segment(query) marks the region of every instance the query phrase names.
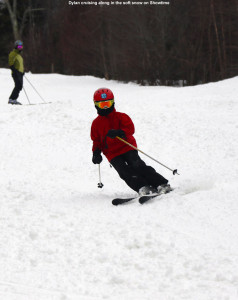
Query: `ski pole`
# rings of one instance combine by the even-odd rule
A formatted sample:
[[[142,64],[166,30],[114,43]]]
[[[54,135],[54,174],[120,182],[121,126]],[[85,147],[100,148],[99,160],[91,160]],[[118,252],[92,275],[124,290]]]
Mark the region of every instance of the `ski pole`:
[[[174,169],[174,170],[168,167],[152,157],[142,151],[134,146],[123,139],[117,136],[117,140],[118,139],[123,142],[125,143],[134,149],[140,152],[148,157],[161,165],[169,170],[173,172],[173,175],[177,174],[178,176],[179,174],[177,171],[177,169]]]
[[[36,89],[26,76],[25,77],[26,79],[35,91],[43,101],[45,104],[46,102]]]
[[[98,188],[102,188],[104,186],[102,182],[101,181],[101,177],[100,164],[98,165],[99,169],[99,179]]]
[[[29,98],[24,87],[23,88],[24,92],[29,103],[31,106],[30,100],[29,102]]]

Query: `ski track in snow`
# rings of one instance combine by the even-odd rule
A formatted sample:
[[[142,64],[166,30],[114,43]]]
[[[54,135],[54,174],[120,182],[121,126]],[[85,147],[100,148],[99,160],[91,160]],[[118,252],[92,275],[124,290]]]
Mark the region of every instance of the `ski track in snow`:
[[[238,145],[237,133],[238,129],[237,112],[238,77],[216,83],[184,88],[158,87],[143,87],[133,84],[126,84],[85,76],[43,75],[26,74],[45,99],[54,102],[48,105],[20,106],[7,106],[7,100],[13,85],[9,70],[0,69],[1,90],[0,111],[1,158],[0,165],[0,208],[0,299],[9,300],[98,300],[102,299],[117,300],[152,299],[175,300],[238,300],[238,205],[237,201],[238,183],[237,151]],[[111,206],[112,198],[136,195],[121,180],[104,158],[101,166],[103,189],[98,189],[98,167],[91,163],[90,124],[97,114],[92,101],[93,92],[102,85],[111,88],[115,96],[116,109],[130,115],[136,127],[135,135],[139,148],[173,169],[177,168],[181,176],[174,176],[167,170],[145,157],[142,158],[170,180],[175,190],[171,193],[152,200],[142,206],[136,200],[118,207]],[[25,80],[25,87],[33,104],[41,101]],[[19,101],[27,105],[27,100],[22,91]]]

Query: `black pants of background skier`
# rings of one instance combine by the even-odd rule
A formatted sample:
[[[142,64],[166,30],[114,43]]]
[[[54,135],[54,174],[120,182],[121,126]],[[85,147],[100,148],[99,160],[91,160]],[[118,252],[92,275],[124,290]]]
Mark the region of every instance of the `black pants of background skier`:
[[[116,170],[121,178],[126,182],[129,187],[138,192],[141,187],[150,185],[156,188],[160,185],[169,183],[167,180],[153,169],[151,166],[147,166],[143,160],[139,156],[137,150],[133,150],[127,152],[112,159],[110,163]]]
[[[19,94],[23,87],[23,73],[16,71],[15,72],[14,71],[12,75],[15,85],[15,86],[9,98],[9,99],[16,100],[19,96]]]

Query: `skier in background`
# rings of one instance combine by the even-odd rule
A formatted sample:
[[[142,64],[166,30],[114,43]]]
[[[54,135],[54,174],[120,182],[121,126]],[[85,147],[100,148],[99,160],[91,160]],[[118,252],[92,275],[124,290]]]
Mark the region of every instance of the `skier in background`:
[[[133,135],[135,130],[134,125],[131,119],[127,114],[116,111],[114,107],[114,96],[111,90],[107,88],[99,88],[94,94],[94,103],[98,113],[98,117],[92,122],[91,131],[91,138],[93,142],[93,148],[92,146],[93,155],[92,162],[99,165],[102,161],[102,153],[104,154],[110,163],[116,170],[121,178],[125,181],[127,185],[142,196],[154,193],[166,193],[172,190],[166,179],[155,171],[151,166],[147,166],[143,160],[139,157],[138,152],[125,143],[116,138],[117,136],[124,139],[129,143],[136,147],[137,147],[136,141]]]
[[[21,103],[17,101],[19,94],[23,87],[24,66],[23,59],[21,53],[23,49],[23,42],[19,40],[17,40],[14,45],[14,49],[10,52],[8,59],[9,66],[12,71],[12,75],[15,85],[15,86],[9,98],[8,104],[9,103],[10,104],[21,105]]]

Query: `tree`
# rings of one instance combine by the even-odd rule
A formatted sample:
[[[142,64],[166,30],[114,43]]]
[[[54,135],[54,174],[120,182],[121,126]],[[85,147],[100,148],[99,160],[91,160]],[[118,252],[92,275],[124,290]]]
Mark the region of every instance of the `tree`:
[[[72,6],[67,4],[65,0],[21,0],[21,6],[19,0],[0,0],[4,5],[5,9],[0,10],[0,28],[1,32],[0,48],[0,62],[7,48],[5,40],[9,40],[9,28],[11,23],[15,39],[22,38],[26,46],[24,53],[29,68],[34,72],[55,72],[73,75],[90,75],[124,81],[133,81],[143,84],[152,84],[175,85],[179,79],[190,85],[224,79],[238,74],[238,29],[238,0],[193,0],[171,1],[171,5],[78,5]]]
[[[21,9],[18,9],[18,0],[11,0],[13,1],[7,0],[3,0],[4,5],[5,4],[8,11],[12,27],[13,34],[14,40],[21,39],[22,37],[23,31],[27,22],[27,19],[29,15],[35,11],[40,11],[45,9],[42,8],[32,8],[31,0],[26,1],[25,0],[23,5],[21,1]]]

